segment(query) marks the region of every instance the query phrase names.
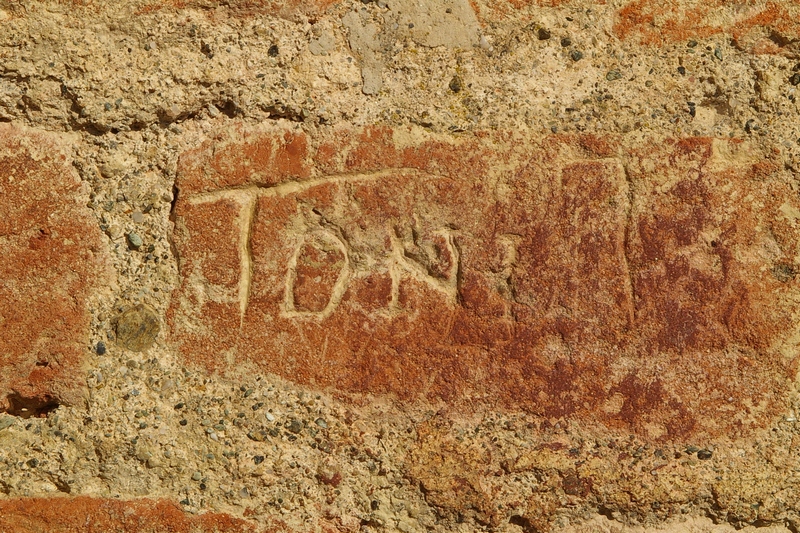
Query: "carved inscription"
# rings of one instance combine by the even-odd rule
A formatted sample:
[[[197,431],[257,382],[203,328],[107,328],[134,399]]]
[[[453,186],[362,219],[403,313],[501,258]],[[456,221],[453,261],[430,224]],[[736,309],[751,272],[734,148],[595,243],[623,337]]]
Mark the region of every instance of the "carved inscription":
[[[295,236],[295,244],[286,266],[285,288],[281,315],[290,318],[326,318],[338,307],[352,280],[371,276],[376,270],[388,274],[391,281],[391,296],[384,307],[387,312],[400,310],[399,297],[401,280],[408,278],[416,280],[441,293],[452,306],[458,301],[457,278],[459,259],[452,228],[447,227],[435,228],[426,234],[421,234],[421,223],[418,216],[397,217],[394,224],[388,220],[379,222],[380,237],[381,245],[367,242],[349,243],[339,227],[326,220],[317,210],[298,207],[297,215],[303,219]],[[188,199],[188,205],[200,212],[212,205],[211,212],[202,217],[204,227],[187,227],[188,231],[207,236],[211,232],[222,254],[231,256],[234,250],[238,251],[238,280],[227,279],[227,284],[214,283],[215,274],[203,274],[203,265],[197,265],[197,278],[194,284],[199,301],[210,298],[219,303],[229,303],[237,299],[242,319],[248,308],[252,278],[251,234],[256,212],[256,202],[261,198],[285,197],[308,191],[313,199],[317,188],[348,186],[364,181],[374,188],[374,181],[392,181],[386,173],[347,178],[332,178],[308,183],[299,191],[293,187],[234,189],[196,195]],[[356,265],[351,261],[350,250],[355,245],[361,261]],[[214,259],[212,268],[231,264],[230,257],[226,260]],[[229,278],[237,274],[234,270],[226,269],[225,275]]]
[[[295,252],[291,257],[287,269],[283,316],[292,318],[313,317],[322,319],[330,315],[338,306],[348,286],[350,277],[350,262],[347,248],[339,236],[329,231],[322,230],[303,235]]]
[[[751,427],[755,418],[730,418],[731,405],[760,402],[764,413],[780,408],[780,390],[793,363],[789,343],[793,324],[783,281],[765,274],[769,261],[786,262],[773,251],[796,246],[796,236],[776,214],[792,195],[778,187],[769,195],[747,178],[747,172],[770,172],[743,148],[702,138],[643,146],[612,145],[591,137],[516,140],[505,152],[484,137],[411,143],[400,151],[385,131],[364,131],[311,140],[283,133],[268,143],[279,153],[282,141],[307,147],[293,167],[304,172],[270,177],[269,168],[253,170],[254,182],[235,166],[229,168],[238,181],[216,176],[212,159],[198,159],[196,150],[183,165],[175,221],[182,282],[169,311],[173,334],[181,352],[210,369],[226,370],[241,360],[302,383],[354,392],[391,393],[402,399],[501,404],[549,416],[589,416],[661,439]],[[730,194],[759,199],[746,205],[730,205]],[[216,190],[205,184],[214,181],[228,184]],[[715,393],[700,402],[701,390]]]

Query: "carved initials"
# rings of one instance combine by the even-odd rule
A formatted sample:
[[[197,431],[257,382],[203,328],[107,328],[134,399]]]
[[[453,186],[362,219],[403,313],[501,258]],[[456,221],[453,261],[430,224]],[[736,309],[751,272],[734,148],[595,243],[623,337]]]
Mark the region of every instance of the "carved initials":
[[[353,278],[367,275],[368,272],[354,271],[347,244],[333,231],[319,226],[304,234],[297,244],[287,266],[281,316],[292,318],[322,320],[331,315],[339,305]],[[458,300],[457,276],[460,262],[459,250],[455,244],[452,230],[446,228],[433,232],[426,242],[417,242],[415,237],[401,236],[397,228],[388,228],[391,244],[390,256],[377,262],[378,268],[388,271],[392,282],[391,297],[386,310],[392,315],[400,311],[399,291],[402,280],[410,278],[427,285],[444,295],[450,304],[456,305]],[[298,262],[305,247],[311,245],[320,249],[333,248],[342,253],[343,261],[326,305],[320,310],[299,309],[295,300]],[[230,189],[195,195],[188,200],[194,205],[223,200],[233,200],[241,206],[237,224],[239,228],[239,242],[240,272],[238,294],[240,321],[244,319],[250,296],[253,266],[250,246],[251,232],[256,214],[257,199],[263,195],[274,195],[274,189],[266,190],[253,187],[245,189]],[[295,192],[287,189],[286,193]]]
[[[331,231],[321,229],[303,236],[291,257],[288,264],[283,307],[281,311],[283,316],[291,318],[310,318],[323,319],[330,315],[338,306],[348,287],[351,275],[350,259],[347,247],[341,239]],[[297,265],[300,255],[305,247],[310,242],[323,249],[327,245],[332,245],[342,253],[344,260],[337,279],[332,289],[327,305],[320,311],[304,311],[298,310],[295,304],[295,286],[297,279]]]
[[[460,261],[460,257],[453,239],[452,231],[445,228],[433,234],[439,237],[444,245],[449,265],[446,272],[440,272],[438,277],[430,271],[430,267],[411,257],[404,244],[396,234],[391,236],[392,248],[389,270],[392,282],[392,298],[389,306],[391,311],[399,308],[399,287],[401,280],[405,277],[410,277],[428,285],[447,296],[448,300],[452,305],[456,305],[458,297],[457,276]]]

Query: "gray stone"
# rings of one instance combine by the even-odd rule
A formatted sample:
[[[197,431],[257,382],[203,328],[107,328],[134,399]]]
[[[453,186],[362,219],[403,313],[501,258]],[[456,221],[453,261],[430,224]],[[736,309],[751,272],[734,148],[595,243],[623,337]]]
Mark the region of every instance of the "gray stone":
[[[136,232],[131,232],[127,234],[128,245],[132,249],[139,249],[143,243],[142,239]]]
[[[0,431],[1,431],[13,425],[15,420],[13,417],[9,416],[4,416],[0,417]]]
[[[153,344],[160,330],[160,325],[158,317],[155,311],[148,306],[141,304],[133,307],[122,313],[117,320],[116,326],[117,344],[131,351],[142,352],[150,348]]]

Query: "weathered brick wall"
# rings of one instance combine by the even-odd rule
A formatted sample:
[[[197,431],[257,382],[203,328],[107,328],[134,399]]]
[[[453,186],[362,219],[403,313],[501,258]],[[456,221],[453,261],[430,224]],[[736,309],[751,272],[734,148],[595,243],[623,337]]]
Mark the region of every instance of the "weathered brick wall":
[[[240,133],[241,139],[214,142],[180,158],[177,173],[178,201],[174,212],[181,285],[170,301],[171,333],[183,357],[212,371],[234,366],[220,354],[304,384],[362,393],[390,393],[407,402],[423,397],[453,405],[482,404],[532,412],[543,417],[576,416],[666,439],[751,432],[760,422],[730,417],[751,401],[764,404],[764,421],[785,410],[785,388],[794,368],[779,354],[792,330],[792,304],[778,273],[793,259],[779,254],[764,262],[764,243],[779,237],[782,250],[797,249],[797,237],[779,209],[798,208],[790,185],[774,179],[775,164],[739,141],[697,138],[646,140],[630,147],[625,139],[602,139],[593,135],[532,138],[532,134],[493,133],[429,138],[413,130],[397,132],[406,142],[399,149],[387,127],[359,130],[335,129],[323,140],[286,130]],[[749,206],[730,201],[730,197],[750,197]],[[679,365],[682,373],[663,371]]]
[[[88,196],[68,158],[64,146],[55,136],[8,125],[0,125],[2,178],[1,191],[3,202],[2,234],[6,252],[1,262],[3,331],[2,342],[1,404],[3,411],[23,416],[48,409],[61,403],[80,404],[83,400],[85,388],[83,366],[89,334],[91,301],[110,288],[113,281],[107,253],[97,224],[85,204]]]
[[[765,525],[778,532],[800,528],[796,412],[800,190],[798,175],[799,5],[795,2],[554,2],[438,0],[346,1],[0,2],[0,355],[0,532],[67,531],[604,531],[646,528],[704,532]]]

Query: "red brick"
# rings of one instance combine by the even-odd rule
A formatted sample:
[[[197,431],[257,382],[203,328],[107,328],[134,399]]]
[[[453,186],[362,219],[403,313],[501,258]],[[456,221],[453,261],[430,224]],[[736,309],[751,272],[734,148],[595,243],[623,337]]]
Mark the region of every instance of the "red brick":
[[[261,135],[257,132],[238,127],[232,127],[217,138],[184,155],[181,160],[181,174],[187,178],[182,185],[182,190],[193,193],[219,190],[221,188],[247,185],[272,186],[289,181],[308,178],[310,174],[306,133],[298,129],[287,129],[268,135]]]
[[[696,38],[705,38],[717,35],[730,37],[739,47],[755,53],[779,53],[786,44],[800,37],[799,6],[796,2],[788,3],[769,2],[743,5],[727,0],[712,0],[689,5],[649,0],[635,0],[619,10],[614,30],[619,38],[644,44],[659,45]]]
[[[204,532],[225,533],[242,533],[256,530],[251,523],[222,513],[209,513],[198,515],[187,515],[174,503],[163,500],[119,500],[78,496],[55,498],[19,498],[0,500],[0,530],[4,533],[32,533],[36,532],[61,533],[103,533],[112,531],[116,533],[158,533],[168,531],[174,533]]]
[[[303,179],[275,184],[246,179],[239,185],[214,191],[196,186],[199,177],[215,171],[212,159],[191,151],[180,166],[175,241],[180,258],[181,287],[174,293],[169,315],[173,339],[187,362],[225,372],[245,362],[303,384],[355,393],[392,394],[407,402],[425,398],[458,406],[501,406],[553,417],[589,418],[654,437],[678,440],[696,434],[746,433],[766,423],[783,408],[795,361],[787,348],[792,327],[788,289],[797,282],[774,272],[795,272],[791,252],[799,245],[792,218],[781,213],[799,204],[788,185],[776,178],[772,162],[735,141],[694,138],[638,143],[588,136],[552,136],[533,140],[510,132],[427,139],[418,133],[368,128],[330,131],[306,142]],[[267,145],[285,137],[284,131],[257,130]],[[252,176],[268,175],[272,169],[252,168]],[[246,160],[251,140],[241,146]]]
[[[88,306],[91,293],[110,281],[107,257],[98,226],[85,204],[87,196],[81,189],[81,183],[57,137],[6,125],[0,125],[0,231],[3,253],[0,259],[0,411],[8,410],[22,414],[30,414],[58,403],[77,403],[81,399],[85,383],[82,364],[88,349],[89,315]]]

